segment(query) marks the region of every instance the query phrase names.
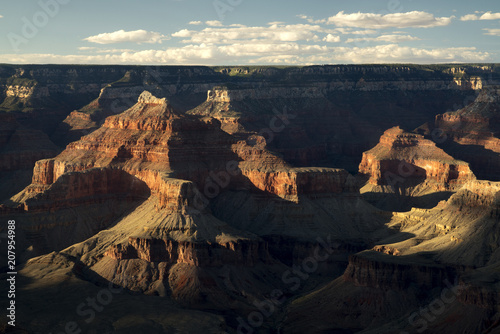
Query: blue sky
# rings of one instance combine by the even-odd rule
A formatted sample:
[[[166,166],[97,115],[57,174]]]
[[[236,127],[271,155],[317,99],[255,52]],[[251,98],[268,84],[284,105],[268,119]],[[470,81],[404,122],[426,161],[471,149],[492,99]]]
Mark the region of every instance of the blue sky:
[[[128,0],[4,0],[0,6],[0,63],[70,63],[93,64],[175,64],[228,65],[265,64],[288,65],[366,63],[500,62],[500,2],[495,0],[484,1],[370,0],[351,1],[321,0]]]

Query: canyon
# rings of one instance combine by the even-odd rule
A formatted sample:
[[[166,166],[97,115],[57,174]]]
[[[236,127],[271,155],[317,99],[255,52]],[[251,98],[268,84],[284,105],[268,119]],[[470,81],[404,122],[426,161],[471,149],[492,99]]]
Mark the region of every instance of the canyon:
[[[493,64],[455,64],[451,65],[353,65],[286,67],[120,66],[0,65],[0,215],[4,221],[15,220],[19,286],[18,299],[30,307],[19,307],[20,329],[29,332],[65,331],[65,322],[75,319],[84,332],[98,332],[267,333],[398,333],[425,330],[438,333],[500,333],[498,308],[500,236],[499,129],[500,67]],[[90,295],[100,298],[109,291],[110,300],[92,322],[79,317],[80,302]]]

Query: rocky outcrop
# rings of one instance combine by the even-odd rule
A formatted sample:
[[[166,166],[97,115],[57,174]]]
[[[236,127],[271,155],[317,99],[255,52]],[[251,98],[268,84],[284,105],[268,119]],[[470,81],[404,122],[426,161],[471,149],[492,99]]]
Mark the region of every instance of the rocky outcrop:
[[[409,258],[404,260],[399,257],[383,254],[372,251],[366,251],[353,255],[349,259],[349,264],[343,275],[344,280],[360,286],[366,286],[383,289],[403,290],[409,288],[413,283],[423,288],[432,288],[440,286],[445,286],[445,281],[451,282],[455,282],[459,271],[455,268],[428,263],[423,263],[413,262],[418,259]]]
[[[462,304],[471,305],[491,310],[494,310],[498,304],[499,299],[500,301],[500,296],[499,292],[493,289],[479,286],[475,286],[470,284],[461,284],[460,288],[460,292],[458,295],[458,299]]]
[[[449,203],[462,209],[475,209],[486,210],[491,209],[494,216],[500,207],[500,183],[496,182],[484,181],[477,180],[466,183],[460,190],[450,198]]]
[[[134,237],[130,237],[126,245],[118,244],[111,247],[104,255],[117,260],[132,259],[141,259],[150,262],[160,262],[164,263],[168,266],[181,263],[199,267],[213,267],[225,265],[253,266],[259,263],[272,263],[268,251],[266,242],[255,240],[242,240],[211,244],[182,241],[155,239],[147,239]]]
[[[133,107],[121,114],[107,118],[102,127],[78,141],[70,144],[56,159],[39,161],[34,169],[33,184],[49,185],[57,180],[64,173],[81,171],[95,167],[118,166],[134,175],[140,175],[147,165],[150,171],[164,172],[168,173],[177,172],[177,175],[196,180],[208,174],[207,163],[216,171],[219,165],[225,169],[225,164],[217,161],[231,161],[236,159],[231,147],[235,141],[222,131],[219,124],[210,119],[201,119],[192,116],[184,117],[175,112],[165,99],[158,99],[146,92],[140,96],[139,102]]]
[[[149,196],[149,189],[146,184],[125,172],[117,169],[95,168],[80,172],[72,172],[63,174],[52,184],[41,192],[24,201],[24,207],[26,211],[53,211],[62,208],[81,206],[87,204],[99,203],[111,198],[119,198],[133,200],[142,198],[144,199]]]
[[[211,90],[208,91],[207,98],[207,102],[213,101],[214,102],[221,102],[226,103],[247,100],[274,99],[277,97],[285,99],[290,98],[295,98],[299,97],[306,98],[317,98],[324,97],[321,87],[282,87],[263,89],[230,89],[223,87],[215,87]]]
[[[324,168],[290,168],[279,158],[258,144],[249,145],[244,141],[238,141],[222,131],[218,122],[212,118],[180,115],[170,105],[166,99],[160,99],[145,91],[133,107],[118,115],[108,117],[101,128],[68,146],[57,158],[38,161],[34,169],[32,185],[15,198],[19,203],[33,197],[28,208],[36,207],[33,201],[42,200],[38,193],[51,192],[52,185],[72,181],[66,177],[60,180],[64,175],[85,175],[86,170],[121,170],[144,182],[153,194],[159,197],[158,210],[165,209],[176,211],[206,206],[207,196],[211,199],[210,184],[217,182],[216,187],[228,190],[243,186],[256,189],[297,203],[300,195],[313,196],[325,196],[347,192],[357,192],[352,176],[344,170]],[[60,196],[59,200],[72,199],[72,196]],[[83,191],[82,197],[90,196]],[[67,187],[74,187],[71,182]]]
[[[470,274],[472,269],[479,268],[488,265],[499,265],[495,252],[500,246],[497,239],[500,232],[498,228],[500,189],[499,184],[494,182],[473,180],[468,182],[446,201],[442,201],[433,210],[416,209],[403,213],[394,213],[393,217],[388,225],[398,229],[402,236],[401,238],[388,238],[387,243],[381,242],[371,250],[362,252],[351,257],[343,279],[358,285],[386,289],[407,289],[410,283],[429,288],[443,285],[446,280],[452,283],[460,279],[460,286],[470,286],[462,296],[464,300],[482,307],[482,300],[490,299],[489,294],[477,288],[476,281],[483,279],[488,282],[495,282],[496,278],[488,278],[493,271],[485,269],[474,276]]]
[[[49,96],[49,91],[47,87],[39,87],[36,85],[31,86],[19,85],[11,85],[6,87],[5,93],[7,97],[14,97],[22,99],[37,98],[41,98]]]
[[[285,199],[297,202],[299,199],[299,195],[322,196],[326,195],[354,192],[358,191],[355,184],[354,179],[347,171],[341,169],[325,168],[294,168],[283,171],[270,171],[266,172],[254,170],[249,170],[243,169],[242,174],[258,189]]]
[[[475,178],[467,163],[455,159],[440,149],[430,140],[424,139],[423,136],[411,133],[408,133],[397,127],[387,130],[381,138],[379,144],[372,149],[364,153],[359,168],[359,172],[370,176],[369,183],[376,185],[390,184],[398,178],[401,179],[415,178],[434,182],[438,184],[443,188],[450,186],[454,186],[461,185],[470,180]]]

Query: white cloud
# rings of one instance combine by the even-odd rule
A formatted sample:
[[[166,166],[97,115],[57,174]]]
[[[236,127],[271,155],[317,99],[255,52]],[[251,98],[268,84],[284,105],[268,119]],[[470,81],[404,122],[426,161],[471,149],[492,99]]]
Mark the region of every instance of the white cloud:
[[[358,31],[353,31],[349,32],[349,34],[362,35],[372,34],[376,34],[378,32],[375,30],[360,30]]]
[[[230,57],[243,57],[269,55],[285,55],[289,54],[293,55],[300,54],[306,54],[322,52],[328,52],[328,47],[320,45],[300,45],[296,43],[283,43],[279,44],[269,43],[262,43],[260,44],[236,44],[220,46],[216,49],[223,54]]]
[[[210,21],[206,21],[205,24],[209,26],[218,27],[223,26],[223,25],[220,21],[216,20],[208,20]]]
[[[463,16],[459,19],[462,21],[470,21],[479,20],[479,17],[477,15],[473,14],[468,14]]]
[[[403,47],[393,44],[361,48],[354,48],[340,47],[332,48],[328,54],[324,53],[311,55],[296,55],[266,56],[251,60],[252,63],[265,64],[286,64],[290,65],[299,64],[351,63],[418,63],[467,62],[486,61],[490,59],[490,55],[485,52],[479,52],[472,48],[458,48],[426,49]]]
[[[3,18],[3,15],[0,15],[0,18]]]
[[[331,34],[328,34],[323,40],[323,41],[330,42],[340,42],[340,36],[336,36]]]
[[[500,19],[500,13],[493,13],[490,11],[488,11],[480,16],[476,15],[481,13],[483,12],[477,12],[474,14],[468,14],[461,17],[460,20],[464,21],[481,20],[493,20]]]
[[[388,44],[362,48],[340,48],[337,50],[336,59],[342,61],[348,61],[356,63],[423,63],[458,62],[480,62],[490,60],[490,53],[477,51],[474,47],[444,48],[430,49],[426,49],[411,47],[403,47],[396,44]]]
[[[361,13],[361,12],[349,14],[346,14],[342,11],[336,14],[335,16],[329,17],[327,23],[336,25],[340,27],[354,27],[374,29],[390,28],[393,27],[400,28],[411,27],[424,28],[449,25],[453,17],[434,17],[433,14],[421,11],[415,11],[403,13],[394,13],[385,15],[372,13]]]
[[[315,24],[324,23],[328,20],[324,19],[314,20],[313,17],[312,17],[302,14],[296,16],[307,21],[310,23]]]
[[[197,32],[195,31],[191,31],[187,29],[183,29],[181,30],[176,32],[171,35],[174,37],[189,37],[193,34]]]
[[[238,41],[245,41],[248,43],[259,43],[263,41],[287,42],[303,40],[308,41],[318,40],[319,38],[315,33],[325,33],[329,31],[317,25],[300,24],[292,25],[281,25],[275,24],[267,27],[251,27],[241,26],[217,28],[206,28],[200,31],[189,30],[185,29],[176,32],[171,36],[175,37],[186,38],[181,42],[198,44],[202,43],[229,44]]]
[[[377,31],[372,29],[358,30],[353,30],[353,28],[347,28],[341,27],[343,28],[338,28],[332,29],[336,32],[339,32],[343,34],[352,34],[359,35],[376,34],[377,32]]]
[[[485,13],[478,19],[483,20],[491,20],[500,19],[500,13],[493,13],[490,11]]]
[[[398,46],[399,42],[420,40],[403,31],[380,33],[379,28],[400,27],[428,27],[448,24],[452,18],[436,18],[431,14],[423,12],[400,13],[383,15],[366,13],[346,14],[341,12],[328,19],[331,25],[306,23],[289,25],[276,21],[263,26],[247,26],[240,24],[223,25],[220,21],[191,21],[188,29],[182,29],[172,34],[180,43],[170,45],[162,49],[148,49],[139,51],[98,45],[79,47],[76,55],[34,54],[24,54],[0,55],[0,62],[15,63],[67,63],[112,64],[169,64],[198,65],[265,64],[383,63],[398,63],[479,62],[490,60],[491,54],[471,48],[424,48],[412,46]],[[169,38],[158,33],[143,30],[129,31],[121,30],[89,37],[84,40],[100,44],[108,44],[122,42],[149,43],[158,43]],[[487,35],[500,35],[500,29],[484,29]],[[367,42],[374,42],[368,45],[356,44],[334,44],[345,41],[346,43]],[[308,16],[300,16],[312,22],[317,22]],[[479,13],[481,17],[487,13]]]
[[[93,36],[88,37],[83,40],[85,40],[93,43],[102,44],[110,44],[123,42],[146,43],[160,43],[164,40],[168,39],[167,37],[157,32],[143,30],[129,31],[120,30],[110,33],[104,33]]]
[[[97,47],[89,47],[83,46],[85,47],[78,47],[78,50],[83,51],[91,51],[94,53],[100,53],[111,54],[116,53],[131,52],[134,50],[130,49],[104,49]]]
[[[496,36],[500,36],[500,29],[495,29],[487,28],[482,29],[488,32],[484,33],[486,35]]]
[[[392,34],[394,35],[382,35],[377,37],[369,38],[368,37],[362,38],[350,39],[346,40],[346,43],[359,42],[386,42],[395,43],[407,41],[420,40],[420,38],[408,35],[398,35]]]

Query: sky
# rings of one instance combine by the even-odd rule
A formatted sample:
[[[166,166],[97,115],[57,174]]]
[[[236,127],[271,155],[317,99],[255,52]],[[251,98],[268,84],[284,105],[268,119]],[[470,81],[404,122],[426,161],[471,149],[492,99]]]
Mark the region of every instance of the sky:
[[[419,0],[146,0],[3,0],[0,4],[0,63],[67,64],[212,65],[290,65],[380,63],[451,63],[462,62],[489,63],[500,62],[500,0],[461,1]]]

